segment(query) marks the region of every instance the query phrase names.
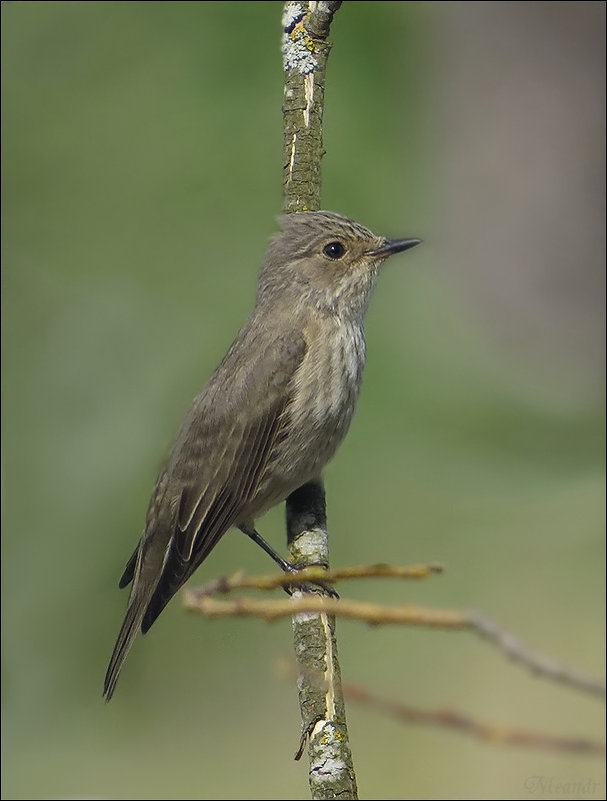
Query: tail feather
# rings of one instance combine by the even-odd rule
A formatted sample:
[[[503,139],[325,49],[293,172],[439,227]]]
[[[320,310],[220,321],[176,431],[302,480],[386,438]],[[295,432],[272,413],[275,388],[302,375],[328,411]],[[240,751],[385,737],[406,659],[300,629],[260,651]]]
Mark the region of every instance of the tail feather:
[[[123,664],[135,638],[140,628],[147,603],[132,599],[133,601],[128,608],[113,651],[106,673],[104,682],[103,695],[107,702],[111,699]]]
[[[133,580],[136,568],[140,547],[140,543],[138,543],[134,551],[128,561],[119,582],[119,588],[122,589],[128,585]]]

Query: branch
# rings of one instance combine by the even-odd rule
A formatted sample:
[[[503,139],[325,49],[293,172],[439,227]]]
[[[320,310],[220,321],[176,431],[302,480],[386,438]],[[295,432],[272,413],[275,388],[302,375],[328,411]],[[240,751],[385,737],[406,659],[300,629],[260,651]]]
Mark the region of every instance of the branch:
[[[359,685],[344,684],[344,693],[348,699],[371,707],[407,723],[419,723],[452,729],[492,744],[505,745],[600,756],[605,755],[605,744],[600,742],[583,738],[564,737],[536,731],[477,721],[457,711],[446,709],[429,710],[411,706],[396,700],[382,697],[368,691]]]
[[[291,605],[292,620],[298,675],[299,700],[302,720],[302,737],[295,758],[300,759],[307,741],[310,762],[309,777],[312,798],[343,798],[354,799],[358,797],[347,728],[335,629],[335,618],[320,607],[314,615],[296,615]],[[287,531],[292,564],[301,568],[315,562],[328,563],[328,538],[323,484],[319,481],[297,489],[287,500]],[[292,594],[292,601],[324,598],[297,590]],[[309,681],[309,677],[320,672],[323,677],[323,683]],[[322,567],[319,574],[325,578]]]
[[[591,756],[605,756],[605,743],[587,738],[564,736],[517,727],[478,721],[458,711],[446,708],[438,709],[427,709],[406,704],[396,699],[381,696],[353,683],[344,683],[343,688],[345,697],[349,700],[369,707],[381,713],[391,716],[404,723],[428,725],[451,730],[468,735],[486,743],[499,746],[504,745],[526,748],[533,748]],[[287,660],[278,660],[277,667],[280,673],[289,678],[294,674],[294,665]],[[322,682],[322,677],[317,674],[306,679],[310,681]]]
[[[283,21],[284,103],[283,107],[284,157],[283,187],[285,212],[316,210],[320,208],[322,141],[322,127],[326,65],[331,46],[327,39],[333,16],[342,2],[288,2],[284,6]]]
[[[196,597],[200,597],[242,589],[252,589],[269,590],[301,583],[312,583],[319,582],[325,585],[330,585],[345,579],[378,578],[422,579],[434,574],[443,573],[443,567],[439,564],[432,563],[428,565],[404,566],[393,566],[386,564],[350,567],[332,570],[313,565],[301,569],[295,574],[276,573],[260,576],[248,577],[241,571],[229,576],[220,577],[211,581],[199,588],[190,590]]]
[[[331,46],[327,40],[332,19],[342,2],[288,2],[284,4],[282,45],[284,74],[283,139],[283,208],[286,213],[320,209],[322,141],[322,127],[326,65]],[[358,798],[346,722],[333,619],[322,613],[311,617],[293,616],[293,625],[296,657],[300,668],[299,695],[303,735],[296,759],[301,757],[307,738],[310,762],[309,779],[312,798]],[[320,479],[296,490],[286,501],[287,531],[291,563],[298,567],[314,564],[329,565],[329,557],[324,488]],[[326,693],[306,684],[305,676],[311,666],[318,668],[321,663],[329,688]]]
[[[412,605],[388,606],[373,603],[306,595],[283,600],[259,600],[243,597],[232,600],[219,600],[206,596],[202,597],[194,591],[187,591],[185,598],[186,607],[206,617],[228,617],[235,616],[258,617],[270,622],[282,617],[298,614],[323,612],[328,615],[360,620],[374,625],[385,624],[412,625],[448,629],[471,630],[490,641],[509,658],[527,667],[535,674],[605,698],[605,682],[567,667],[555,661],[534,653],[514,637],[489,619],[477,613],[468,613],[455,610],[438,610],[421,608]]]
[[[498,626],[495,622],[480,614],[474,613],[467,613],[466,627],[474,630],[483,637],[491,641],[512,660],[519,662],[530,669],[535,674],[570,686],[576,689],[588,692],[604,698],[606,693],[605,681],[576,671],[542,655],[533,653],[512,635]]]

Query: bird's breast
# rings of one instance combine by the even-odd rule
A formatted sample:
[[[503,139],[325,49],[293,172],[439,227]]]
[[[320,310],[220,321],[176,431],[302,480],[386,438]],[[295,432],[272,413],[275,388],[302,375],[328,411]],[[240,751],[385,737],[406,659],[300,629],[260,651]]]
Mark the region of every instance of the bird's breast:
[[[283,413],[279,433],[254,499],[245,512],[250,519],[283,499],[295,489],[319,475],[327,463],[332,458],[347,432],[354,413],[359,392],[365,360],[365,343],[362,325],[348,325],[332,319],[329,325],[319,326],[306,333],[307,350],[304,358],[292,380],[290,399]]]
[[[359,392],[365,360],[365,342],[362,326],[333,321],[309,337],[306,355],[294,378],[292,398],[286,411],[287,421],[284,454],[290,460],[298,463],[298,469],[312,475],[318,474],[333,455],[346,434],[354,413]],[[279,459],[283,454],[278,452]]]
[[[360,387],[365,359],[365,343],[362,327],[338,323],[331,335],[325,339],[319,338],[309,350],[306,359],[307,363],[302,364],[302,390],[309,408],[315,421],[329,425],[333,418],[350,420],[353,414]]]

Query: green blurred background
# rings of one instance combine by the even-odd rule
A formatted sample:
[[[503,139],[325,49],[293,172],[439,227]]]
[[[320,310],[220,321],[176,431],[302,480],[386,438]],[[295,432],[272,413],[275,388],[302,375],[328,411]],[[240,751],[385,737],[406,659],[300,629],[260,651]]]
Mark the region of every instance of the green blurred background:
[[[3,798],[308,798],[306,759],[293,763],[300,725],[295,686],[276,666],[292,652],[290,624],[196,619],[174,600],[148,636],[136,642],[111,705],[101,702],[101,682],[127,599],[116,584],[140,531],[152,483],[184,410],[222,355],[253,303],[258,266],[281,205],[281,119],[280,2],[3,2]],[[425,245],[387,265],[367,317],[368,363],[359,409],[349,437],[326,472],[333,564],[442,562],[448,572],[424,583],[359,582],[340,589],[346,597],[482,610],[539,651],[594,675],[603,673],[603,530],[604,4],[599,2],[465,3],[345,2],[334,22],[326,99],[323,204],[390,236],[421,236]],[[405,702],[460,710],[482,720],[572,735],[602,736],[602,708],[593,699],[535,678],[468,634],[338,624],[343,678]],[[350,703],[347,715],[362,798],[526,798],[538,795],[533,776],[559,783],[597,782],[586,794],[552,791],[551,797],[605,797],[601,761],[491,745],[439,730],[406,726]],[[269,561],[238,532],[228,534],[193,583],[238,570],[269,571]],[[283,511],[277,508],[259,526],[284,551]]]

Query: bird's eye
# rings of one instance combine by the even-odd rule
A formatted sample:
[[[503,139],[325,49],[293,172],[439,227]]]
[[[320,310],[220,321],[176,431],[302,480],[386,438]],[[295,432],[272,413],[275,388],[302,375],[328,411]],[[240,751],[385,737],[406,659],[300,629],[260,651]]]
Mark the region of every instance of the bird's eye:
[[[345,251],[345,247],[340,241],[334,241],[327,244],[323,249],[323,254],[331,259],[335,260],[340,259],[344,255]]]

